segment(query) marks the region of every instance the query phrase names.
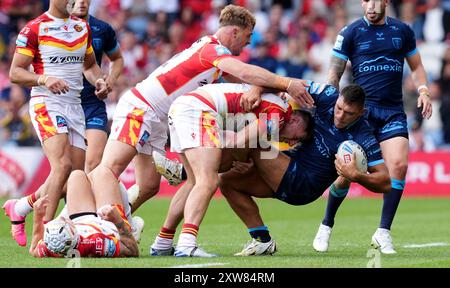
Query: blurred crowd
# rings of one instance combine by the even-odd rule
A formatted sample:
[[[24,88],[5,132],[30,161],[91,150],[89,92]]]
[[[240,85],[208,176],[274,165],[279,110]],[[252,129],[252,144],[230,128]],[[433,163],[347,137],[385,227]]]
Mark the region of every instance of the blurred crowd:
[[[91,0],[90,14],[111,24],[117,33],[125,63],[125,69],[107,100],[108,114],[110,118],[118,100],[125,90],[145,78],[156,68],[175,54],[188,47],[201,36],[214,33],[218,27],[218,18],[221,8],[231,3],[247,7],[255,16],[257,21],[251,43],[240,56],[242,60],[265,68],[281,75],[325,82],[332,48],[337,34],[347,24],[363,15],[360,0],[212,0]],[[406,70],[404,80],[404,100],[410,128],[411,150],[416,151],[433,151],[437,149],[450,149],[450,0],[392,0],[387,14],[409,24],[414,30],[422,60],[429,76],[429,85],[433,101],[433,117],[423,121],[416,106],[417,92]],[[0,147],[5,145],[26,146],[39,145],[29,118],[27,104],[30,90],[10,84],[8,77],[9,66],[14,52],[16,36],[23,26],[48,8],[48,0],[0,0]],[[344,78],[347,83],[351,82],[351,72],[348,66]],[[107,70],[108,65],[105,61],[103,68]]]

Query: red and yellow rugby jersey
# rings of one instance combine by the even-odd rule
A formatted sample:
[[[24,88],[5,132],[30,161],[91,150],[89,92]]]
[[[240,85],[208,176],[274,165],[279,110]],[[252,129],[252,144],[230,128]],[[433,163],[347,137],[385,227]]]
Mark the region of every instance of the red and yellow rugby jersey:
[[[36,86],[32,88],[31,96],[38,96],[42,95],[52,97],[57,97],[62,101],[70,103],[80,103],[80,93],[83,88],[83,65],[85,56],[93,52],[91,31],[86,21],[82,19],[72,16],[66,19],[56,18],[47,12],[28,23],[21,31],[18,36],[16,43],[16,53],[29,56],[33,58],[32,65],[36,74],[43,74],[65,80],[69,86],[69,93],[59,95],[51,93],[45,86]]]
[[[234,56],[226,47],[221,44],[215,36],[204,36],[193,44],[188,48],[174,56],[165,63],[159,67],[144,80],[136,85],[136,89],[142,96],[152,107],[160,118],[166,118],[171,104],[177,97],[194,90],[203,85],[213,83],[222,76],[222,72],[217,66],[222,59]]]

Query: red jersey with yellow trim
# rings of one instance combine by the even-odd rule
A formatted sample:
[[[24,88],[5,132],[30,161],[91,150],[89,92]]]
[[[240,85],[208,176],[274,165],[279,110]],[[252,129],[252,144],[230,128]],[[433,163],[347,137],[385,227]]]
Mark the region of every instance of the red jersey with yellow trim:
[[[111,222],[103,220],[95,216],[84,216],[78,221],[74,219],[74,224],[80,237],[75,248],[79,253],[79,257],[118,257],[120,253],[120,237],[115,225]],[[38,244],[38,249],[39,257],[61,257],[61,255],[53,253],[46,247],[45,243],[41,240]],[[83,218],[88,217],[90,218]]]
[[[136,85],[137,90],[153,109],[160,118],[167,118],[167,114],[172,103],[177,97],[194,90],[201,86],[214,82],[222,76],[222,71],[217,67],[219,62],[223,59],[229,57],[233,57],[231,53],[226,47],[221,44],[215,36],[204,36],[196,42],[191,45],[191,47],[177,54],[150,74],[146,79]]]
[[[203,86],[198,90],[205,90],[213,99],[218,114],[225,118],[227,117],[226,113],[236,114],[241,113],[246,114],[245,110],[240,107],[240,99],[244,93],[252,87],[246,84],[226,83],[222,84],[212,84]],[[261,104],[251,112],[259,119],[262,113],[266,114],[267,120],[271,120],[276,115],[279,119],[279,124],[281,128],[285,122],[289,121],[292,112],[292,108],[287,101],[276,95],[271,93],[266,93],[261,95]],[[243,127],[237,127],[238,130]]]
[[[21,31],[18,36],[16,43],[16,53],[29,56],[33,58],[32,65],[36,74],[43,74],[65,80],[69,86],[69,92],[64,94],[59,95],[51,93],[45,86],[36,86],[32,88],[31,96],[47,96],[56,98],[60,101],[68,103],[80,103],[80,93],[83,88],[83,65],[85,56],[93,52],[91,31],[86,21],[82,19],[72,16],[66,19],[56,18],[47,12],[28,23]]]

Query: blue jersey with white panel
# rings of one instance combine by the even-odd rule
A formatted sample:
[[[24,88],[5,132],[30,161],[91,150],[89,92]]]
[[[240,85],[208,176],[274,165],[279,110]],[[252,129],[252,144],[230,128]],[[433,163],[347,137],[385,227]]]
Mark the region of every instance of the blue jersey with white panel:
[[[318,198],[331,185],[338,176],[336,171],[334,162],[338,147],[344,140],[352,140],[358,143],[366,152],[368,159],[368,166],[371,167],[384,163],[381,153],[381,149],[367,121],[363,116],[359,118],[344,129],[337,129],[334,124],[334,106],[339,95],[338,89],[330,85],[309,82],[309,86],[308,91],[315,101],[316,109],[313,117],[314,121],[314,126],[313,139],[304,143],[296,149],[287,153],[292,158],[296,165],[291,165],[287,173],[292,173],[293,177],[291,182],[295,182],[295,174],[307,179],[305,182],[309,188],[307,197]]]
[[[396,19],[387,16],[384,25],[371,25],[369,21],[364,17],[343,28],[337,37],[332,53],[332,55],[340,58],[346,61],[350,60],[352,66],[354,81],[364,88],[367,96],[366,103],[385,107],[396,107],[403,110],[402,93],[402,83],[404,63],[404,58],[409,57],[417,53],[415,36],[413,30],[406,24]]]
[[[119,44],[117,40],[115,31],[113,29],[109,24],[90,15],[89,15],[88,19],[88,23],[91,29],[92,33],[92,44],[95,54],[97,64],[101,66],[102,59],[103,53],[110,55],[115,52],[119,49]],[[81,100],[83,106],[100,102],[104,102],[98,99],[95,95],[95,87],[93,86],[84,78],[83,82],[84,88],[81,93]]]

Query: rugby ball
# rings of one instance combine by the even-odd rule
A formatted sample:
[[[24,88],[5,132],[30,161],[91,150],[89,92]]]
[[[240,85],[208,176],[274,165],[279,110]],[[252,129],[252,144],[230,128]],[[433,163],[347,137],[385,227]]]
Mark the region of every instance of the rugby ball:
[[[351,162],[351,156],[355,151],[356,153],[356,162],[357,168],[360,172],[365,173],[367,172],[367,158],[366,154],[364,150],[359,144],[354,141],[350,140],[346,140],[339,145],[337,152],[338,157],[344,161],[344,163],[348,163]]]

